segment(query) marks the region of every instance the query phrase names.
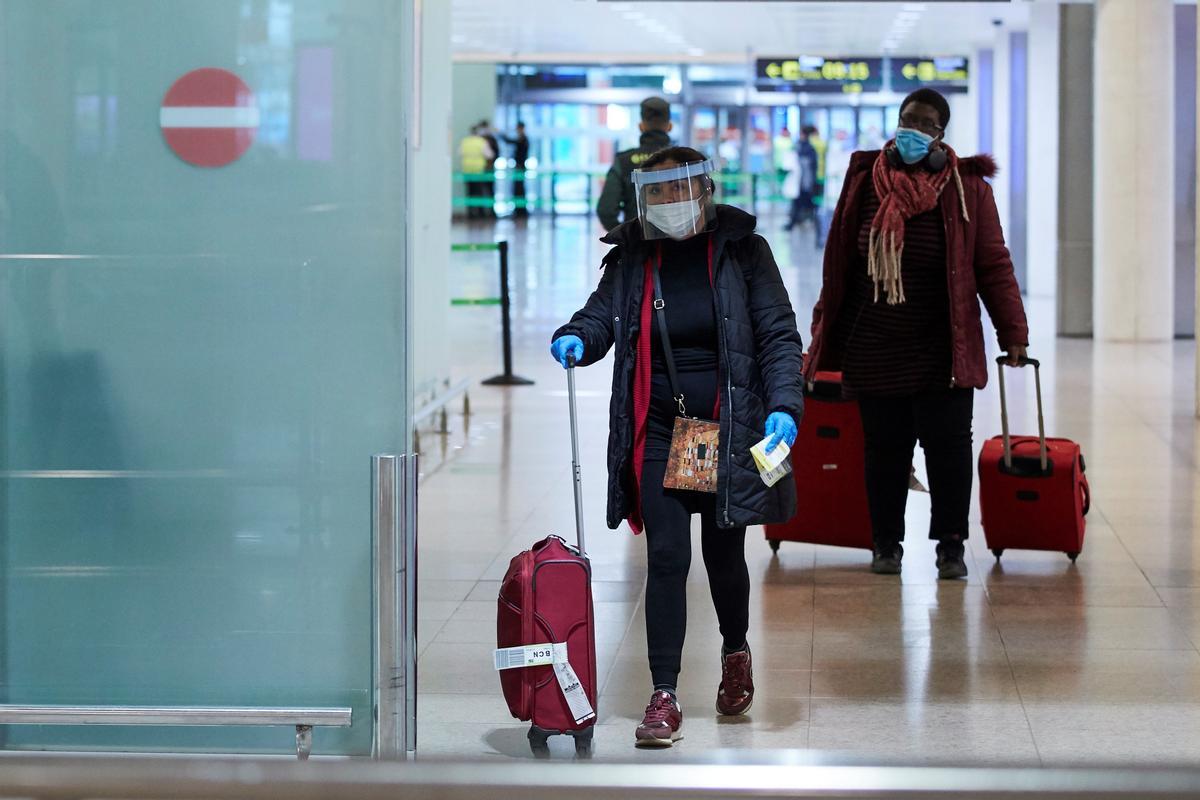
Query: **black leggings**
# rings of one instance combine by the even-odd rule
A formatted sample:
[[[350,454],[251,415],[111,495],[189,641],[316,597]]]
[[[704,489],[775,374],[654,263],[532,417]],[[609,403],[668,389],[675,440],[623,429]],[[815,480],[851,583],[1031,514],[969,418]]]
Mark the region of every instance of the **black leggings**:
[[[973,470],[972,437],[973,389],[948,389],[899,397],[866,395],[858,396],[865,438],[865,463],[867,495],[875,543],[882,548],[903,541],[905,532],[905,511],[914,446],[918,438],[924,451],[932,505],[929,538],[939,540],[951,537],[967,538]]]
[[[724,647],[733,651],[745,645],[749,622],[749,575],[744,553],[745,527],[718,529],[716,522],[715,494],[663,489],[665,461],[648,459],[644,464],[642,482],[642,510],[648,554],[648,573],[645,605],[649,663],[655,686],[676,686],[686,629],[686,583],[691,561],[691,514],[700,514],[702,552]]]

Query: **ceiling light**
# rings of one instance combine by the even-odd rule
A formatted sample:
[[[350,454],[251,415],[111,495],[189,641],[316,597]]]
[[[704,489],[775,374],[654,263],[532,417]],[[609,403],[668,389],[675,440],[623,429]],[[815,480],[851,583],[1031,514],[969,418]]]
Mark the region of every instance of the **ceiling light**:
[[[926,3],[905,3],[902,9],[906,12],[922,12],[926,10]]]
[[[686,51],[688,55],[695,57],[703,56],[705,52],[702,48],[696,47],[689,47]]]

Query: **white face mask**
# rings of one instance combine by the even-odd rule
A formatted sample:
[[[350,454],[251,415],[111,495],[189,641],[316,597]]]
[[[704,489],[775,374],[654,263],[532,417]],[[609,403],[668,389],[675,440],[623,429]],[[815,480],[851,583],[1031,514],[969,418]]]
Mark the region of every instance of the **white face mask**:
[[[646,206],[646,217],[648,222],[672,238],[678,240],[687,238],[696,233],[697,225],[702,212],[701,199],[694,199],[679,202],[651,205]]]

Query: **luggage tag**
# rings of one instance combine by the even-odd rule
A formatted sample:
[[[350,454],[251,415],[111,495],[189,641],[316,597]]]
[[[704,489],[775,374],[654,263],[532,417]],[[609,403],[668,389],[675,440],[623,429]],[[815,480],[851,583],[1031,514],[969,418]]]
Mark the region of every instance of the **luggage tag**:
[[[496,671],[508,669],[547,665],[552,665],[558,683],[576,724],[595,717],[595,713],[572,666],[569,662],[567,644],[563,643],[547,643],[496,649],[494,653],[494,662]]]
[[[771,437],[769,436],[751,447],[750,451],[758,469],[761,478],[766,486],[771,487],[784,477],[792,472],[792,468],[789,456],[790,448],[781,440],[769,454],[766,449]]]

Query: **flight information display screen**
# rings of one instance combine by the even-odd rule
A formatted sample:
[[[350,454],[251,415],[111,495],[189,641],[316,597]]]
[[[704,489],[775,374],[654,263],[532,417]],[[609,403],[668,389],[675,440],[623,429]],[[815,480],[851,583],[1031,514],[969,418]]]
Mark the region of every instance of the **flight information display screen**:
[[[879,91],[882,87],[883,71],[883,60],[877,57],[829,58],[818,56],[798,56],[800,57],[756,59],[756,86],[761,91],[858,93]]]

